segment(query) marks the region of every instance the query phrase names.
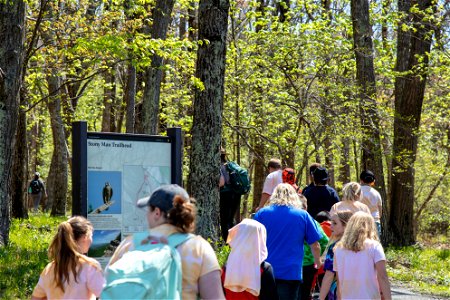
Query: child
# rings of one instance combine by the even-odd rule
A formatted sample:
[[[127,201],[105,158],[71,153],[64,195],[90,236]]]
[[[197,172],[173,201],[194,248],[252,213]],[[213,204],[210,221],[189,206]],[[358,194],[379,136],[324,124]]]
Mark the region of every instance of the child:
[[[333,265],[334,253],[333,249],[336,244],[341,238],[343,236],[346,225],[353,213],[352,211],[336,211],[336,213],[331,216],[331,224],[332,234],[328,248],[326,252],[326,258],[324,264],[324,268],[325,274],[323,278],[321,287],[320,292],[319,299],[324,300],[328,295],[328,300],[333,300],[338,299],[336,289],[337,286],[335,278],[335,274],[333,270]]]
[[[52,261],[46,266],[40,276],[39,281],[34,290],[32,296],[32,300],[43,299],[95,299],[100,296],[104,282],[104,279],[100,265],[97,261],[84,255],[88,250],[92,242],[92,236],[93,228],[90,222],[81,216],[71,217],[68,221],[63,222],[58,226],[58,230],[48,250],[49,257]]]
[[[315,219],[320,225],[327,236],[328,237],[330,237],[332,232],[331,229],[331,216],[329,212],[327,211],[320,211],[315,217]]]
[[[231,246],[231,250],[226,265],[223,269],[222,278],[225,291],[225,296],[227,300],[234,299],[278,299],[278,296],[273,273],[271,265],[264,260],[267,258],[266,235],[266,229],[262,224],[254,220],[248,219],[244,219],[243,221],[230,229],[227,242]]]
[[[303,274],[303,278],[300,295],[300,299],[306,300],[311,299],[311,293],[318,275],[317,264],[316,266],[314,262],[314,258],[309,245],[305,241],[304,246],[304,253],[302,270]],[[329,239],[327,235],[317,220],[314,220],[322,236],[319,241],[320,247],[320,254],[322,254],[326,249]],[[303,205],[303,210],[307,210],[307,199],[303,195],[299,195],[299,198]],[[322,270],[322,267],[319,269]]]
[[[342,238],[335,248],[335,258],[333,268],[338,277],[338,290],[340,298],[345,299],[391,299],[391,293],[389,281],[386,270],[386,259],[384,253],[383,248],[379,242],[375,223],[371,215],[363,212],[356,212],[350,219],[347,227]]]

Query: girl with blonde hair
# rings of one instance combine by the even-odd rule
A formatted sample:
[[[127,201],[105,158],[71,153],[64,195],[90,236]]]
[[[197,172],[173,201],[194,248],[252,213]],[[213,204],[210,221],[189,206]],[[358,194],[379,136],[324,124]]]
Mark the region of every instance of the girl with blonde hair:
[[[48,250],[48,256],[52,260],[45,268],[40,276],[39,281],[34,290],[32,296],[32,300],[43,299],[95,299],[100,296],[104,282],[104,278],[100,264],[95,260],[84,255],[88,250],[92,242],[92,238],[93,228],[90,222],[83,217],[79,216],[75,216],[60,224]]]
[[[376,226],[373,218],[370,214],[363,212],[356,212],[350,219],[340,242],[337,243],[335,250],[335,258],[333,268],[337,275],[338,279],[338,292],[341,299],[391,299],[391,293],[389,281],[386,269],[386,260],[383,248],[379,241]]]
[[[331,226],[332,234],[328,246],[324,253],[326,253],[325,259],[324,263],[323,268],[325,272],[321,285],[319,299],[324,300],[328,295],[328,300],[333,300],[337,299],[337,283],[335,277],[335,273],[333,269],[334,253],[334,248],[336,244],[342,237],[346,228],[347,223],[353,214],[353,211],[346,210],[348,211],[336,211],[331,217]]]
[[[341,201],[333,205],[330,210],[330,215],[340,210],[342,211],[349,210],[353,212],[362,211],[370,213],[368,206],[360,202],[362,195],[361,185],[355,182],[351,182],[344,185],[343,189],[343,193]]]

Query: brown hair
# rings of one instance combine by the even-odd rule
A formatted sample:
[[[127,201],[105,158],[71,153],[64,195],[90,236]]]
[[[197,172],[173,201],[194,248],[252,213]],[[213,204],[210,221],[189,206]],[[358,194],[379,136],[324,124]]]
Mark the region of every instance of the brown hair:
[[[56,287],[61,289],[64,293],[64,283],[70,284],[70,272],[72,272],[75,282],[78,282],[77,279],[78,274],[77,269],[77,265],[83,261],[87,261],[84,255],[80,252],[76,241],[93,230],[92,224],[86,219],[80,216],[75,216],[66,221],[62,222],[58,227],[57,232],[49,246],[48,253],[49,258],[53,261],[54,267],[54,275]]]
[[[281,167],[281,160],[274,158],[273,158],[269,160],[268,164],[268,168],[280,169]]]
[[[168,223],[173,225],[180,229],[183,233],[193,232],[195,228],[196,211],[195,204],[195,200],[191,198],[190,201],[187,201],[178,195],[174,197],[173,204],[173,208],[169,210],[166,216]]]

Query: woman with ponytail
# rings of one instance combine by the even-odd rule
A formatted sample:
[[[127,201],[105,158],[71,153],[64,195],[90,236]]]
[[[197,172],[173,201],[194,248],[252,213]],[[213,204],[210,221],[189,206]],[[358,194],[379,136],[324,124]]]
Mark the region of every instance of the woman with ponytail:
[[[196,220],[195,207],[193,201],[182,187],[174,184],[160,186],[148,197],[138,200],[137,206],[147,210],[147,219],[150,231],[144,242],[157,243],[163,243],[167,244],[167,237],[175,233],[192,233],[195,228],[195,218]],[[224,299],[223,290],[221,284],[221,269],[213,249],[208,242],[200,236],[192,234],[187,240],[176,248],[180,255],[182,268],[182,299],[197,299],[198,295],[202,299]],[[107,267],[105,272],[126,253],[135,249],[133,236],[128,236],[121,243],[115,251]]]
[[[82,217],[78,216],[71,218],[67,221],[62,222],[58,227],[57,232],[50,245],[48,251],[48,255],[51,261],[45,268],[40,276],[39,281],[34,290],[32,296],[32,300],[43,299],[96,299],[100,294],[104,283],[104,279],[100,265],[97,261],[86,256],[86,254],[92,242],[93,227],[89,221]]]

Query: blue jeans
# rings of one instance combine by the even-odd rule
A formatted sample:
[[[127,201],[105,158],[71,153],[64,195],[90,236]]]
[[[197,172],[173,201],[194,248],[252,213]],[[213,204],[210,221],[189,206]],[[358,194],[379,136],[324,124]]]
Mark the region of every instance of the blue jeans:
[[[301,280],[288,280],[276,279],[276,281],[277,291],[279,296],[279,300],[301,300],[300,297]]]

